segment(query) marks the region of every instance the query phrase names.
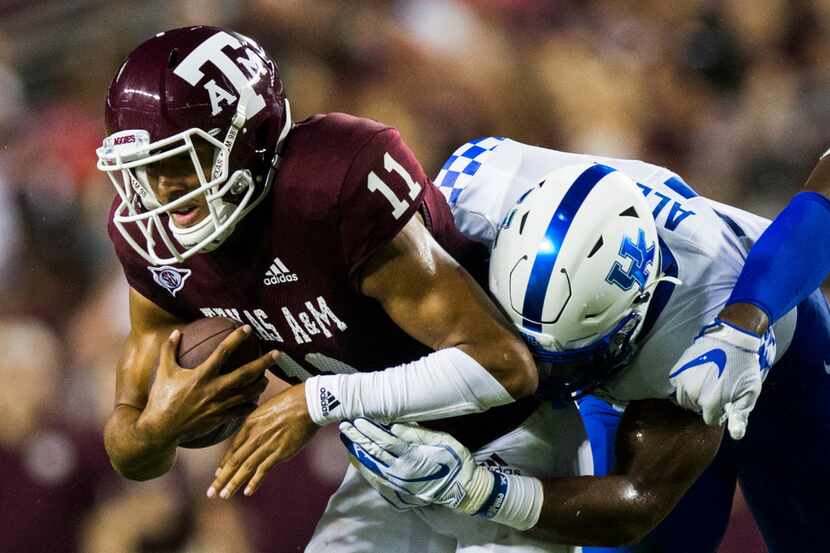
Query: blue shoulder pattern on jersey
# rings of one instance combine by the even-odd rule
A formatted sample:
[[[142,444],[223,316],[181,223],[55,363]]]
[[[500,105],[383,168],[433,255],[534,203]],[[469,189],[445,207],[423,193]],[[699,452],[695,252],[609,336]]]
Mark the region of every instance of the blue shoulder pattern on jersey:
[[[681,196],[686,199],[690,199],[698,196],[697,194],[687,183],[677,176],[672,176],[664,182],[665,185]]]
[[[451,208],[455,206],[460,194],[479,169],[483,161],[489,157],[505,138],[501,137],[480,137],[461,146],[448,158],[434,181],[446,198]]]
[[[641,330],[636,340],[640,343],[644,340],[652,329],[656,321],[667,305],[676,287],[674,283],[670,281],[662,281],[655,288],[653,292],[653,296],[646,313]],[[674,255],[662,238],[658,237],[658,243],[660,250],[660,273],[664,276],[678,277],[678,264]]]

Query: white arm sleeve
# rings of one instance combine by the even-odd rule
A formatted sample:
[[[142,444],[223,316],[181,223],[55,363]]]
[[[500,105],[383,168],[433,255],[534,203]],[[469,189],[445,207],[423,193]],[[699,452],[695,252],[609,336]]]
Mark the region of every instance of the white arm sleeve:
[[[385,422],[400,422],[430,420],[481,412],[493,407],[515,401],[503,386],[479,363],[459,349],[453,347],[434,352],[415,361],[376,372],[314,376],[305,382],[306,399],[310,416],[314,422],[321,426],[331,422],[363,416]]]

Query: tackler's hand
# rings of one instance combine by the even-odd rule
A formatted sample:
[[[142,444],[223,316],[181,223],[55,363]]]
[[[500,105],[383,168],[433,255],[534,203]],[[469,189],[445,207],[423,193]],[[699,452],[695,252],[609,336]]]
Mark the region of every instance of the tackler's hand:
[[[395,424],[389,429],[363,417],[340,423],[341,438],[350,456],[350,460],[374,488],[397,509],[403,510],[430,504],[442,505],[466,514],[475,514],[487,500],[494,486],[494,477],[492,473],[476,465],[468,449],[448,434],[403,424]]]
[[[713,323],[704,326],[694,341],[671,370],[669,377],[675,388],[675,400],[681,406],[701,414],[708,425],[721,425],[725,423],[732,439],[741,439],[745,434],[749,416],[761,392],[762,384],[775,357],[775,338],[771,328],[760,337],[717,319]]]

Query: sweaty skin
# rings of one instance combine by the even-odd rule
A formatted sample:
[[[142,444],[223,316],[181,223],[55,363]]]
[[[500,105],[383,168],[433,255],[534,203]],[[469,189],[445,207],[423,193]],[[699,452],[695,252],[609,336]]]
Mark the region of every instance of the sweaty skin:
[[[364,294],[379,301],[388,315],[406,332],[434,350],[452,347],[459,348],[487,368],[516,400],[534,393],[538,384],[538,374],[531,354],[484,292],[464,269],[442,249],[423,224],[421,217],[417,214],[390,243],[369,261],[363,271],[361,290]]]
[[[714,458],[720,445],[724,427],[707,427],[700,417],[665,400],[642,400],[629,403],[619,427],[616,448],[617,461],[613,474],[605,477],[588,476],[559,478],[543,481],[544,501],[539,521],[532,530],[555,542],[614,547],[638,542],[663,520]]]
[[[243,404],[257,399],[268,382],[262,374],[274,362],[274,351],[221,377],[217,373],[223,362],[251,331],[250,327],[239,328],[227,338],[207,361],[192,370],[181,369],[175,362],[174,354],[181,334],[173,331],[184,324],[130,289],[130,307],[131,329],[117,369],[115,407],[106,425],[104,433],[105,446],[113,467],[127,479],[146,480],[165,474],[174,464],[178,437],[188,432],[208,431],[228,416],[243,415],[251,410]],[[155,370],[155,383],[149,385]]]
[[[369,260],[363,270],[360,288],[364,294],[379,301],[392,320],[410,335],[433,349],[457,347],[472,357],[495,377],[515,399],[533,394],[539,381],[533,357],[469,274],[450,257],[433,238],[417,215],[409,221],[394,239]],[[207,492],[209,497],[229,498],[248,481],[244,494],[249,495],[255,491],[265,473],[275,464],[292,456],[310,439],[316,427],[308,415],[303,384],[299,384],[263,404],[249,416],[220,465],[217,476]]]

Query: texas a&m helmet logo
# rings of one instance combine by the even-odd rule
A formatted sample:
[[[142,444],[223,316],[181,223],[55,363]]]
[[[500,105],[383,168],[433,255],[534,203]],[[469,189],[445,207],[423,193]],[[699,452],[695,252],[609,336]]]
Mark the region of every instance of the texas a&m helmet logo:
[[[167,266],[161,267],[147,266],[152,274],[155,282],[167,290],[171,295],[175,297],[177,292],[182,289],[187,278],[191,275],[192,271],[188,269],[181,269],[174,267]]]
[[[213,77],[202,84],[210,99],[212,113],[214,117],[223,110],[223,104],[234,105],[241,96],[248,100],[244,117],[249,120],[263,109],[266,105],[263,97],[255,91],[251,84],[250,79],[266,74],[266,68],[253,50],[246,47],[242,56],[236,56],[235,60],[225,53],[224,48],[229,47],[238,50],[244,46],[236,37],[223,31],[215,34],[203,42],[187,55],[173,71],[192,86],[197,86],[205,76],[204,66],[209,63],[221,72],[234,88],[236,93],[224,88]],[[240,64],[249,72],[250,78],[240,69]]]

